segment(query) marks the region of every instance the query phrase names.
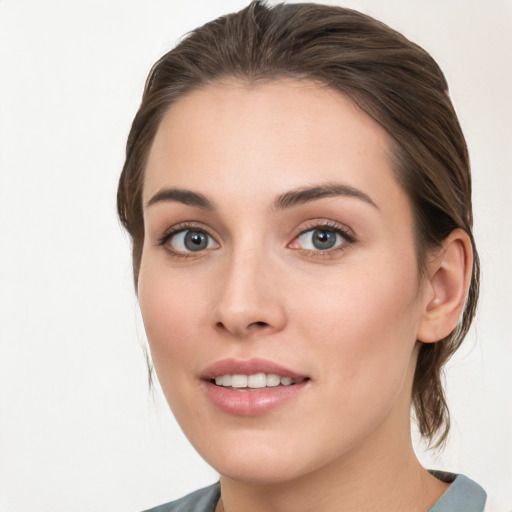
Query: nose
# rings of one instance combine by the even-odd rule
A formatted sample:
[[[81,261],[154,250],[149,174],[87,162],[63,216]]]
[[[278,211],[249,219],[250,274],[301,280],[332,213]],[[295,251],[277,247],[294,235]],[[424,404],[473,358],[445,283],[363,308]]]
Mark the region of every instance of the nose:
[[[286,315],[283,292],[278,275],[279,273],[268,257],[248,248],[248,250],[234,254],[224,263],[225,267],[218,285],[218,290],[214,306],[213,317],[213,324],[217,330],[241,339],[259,335],[275,333],[283,329],[286,324]]]

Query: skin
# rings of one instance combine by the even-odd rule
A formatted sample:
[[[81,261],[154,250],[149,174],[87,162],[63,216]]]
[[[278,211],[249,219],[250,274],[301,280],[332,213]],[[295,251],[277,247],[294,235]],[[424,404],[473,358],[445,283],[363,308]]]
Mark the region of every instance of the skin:
[[[204,87],[179,100],[164,117],[149,154],[144,185],[145,238],[138,287],[140,304],[154,363],[164,393],[180,425],[199,453],[221,474],[223,506],[226,511],[261,511],[428,510],[447,488],[422,468],[413,452],[410,437],[411,388],[420,340],[433,342],[441,332],[431,313],[450,295],[450,286],[443,287],[450,266],[436,274],[439,283],[419,275],[415,252],[413,219],[410,202],[393,175],[388,137],[384,130],[343,96],[312,83],[282,80],[255,85],[232,82]],[[204,369],[221,358],[268,358],[311,379],[297,396],[267,413],[249,418],[221,412],[206,396],[199,376]],[[275,209],[276,197],[295,189],[338,183],[364,193],[371,201],[348,195],[335,195]],[[184,228],[184,222],[212,236],[206,249],[192,253],[185,250],[176,235],[159,243],[171,227]],[[350,236],[338,238],[334,249],[317,250],[303,232],[324,224],[346,230]],[[158,193],[171,186],[205,195],[213,208],[205,208],[172,199],[152,201]],[[460,235],[451,259],[453,268],[468,259]]]

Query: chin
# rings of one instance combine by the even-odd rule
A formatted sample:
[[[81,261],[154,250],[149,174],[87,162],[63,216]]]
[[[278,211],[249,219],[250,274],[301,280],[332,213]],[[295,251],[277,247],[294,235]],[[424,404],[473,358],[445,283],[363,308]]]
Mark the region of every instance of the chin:
[[[251,460],[224,461],[215,467],[221,476],[237,481],[261,485],[269,485],[280,484],[300,478],[309,472],[303,468],[286,464],[286,461],[263,461],[260,459],[254,458]]]
[[[324,466],[329,467],[338,460],[343,459],[344,454],[350,452],[350,443],[345,444],[338,434],[337,443],[322,443],[322,438],[331,436],[318,436],[311,432],[306,436],[301,435],[295,436],[293,427],[283,432],[241,431],[231,431],[230,435],[223,439],[210,438],[210,442],[206,445],[200,442],[195,444],[196,449],[205,460],[222,476],[236,481],[262,485],[271,485],[294,481],[322,470]]]

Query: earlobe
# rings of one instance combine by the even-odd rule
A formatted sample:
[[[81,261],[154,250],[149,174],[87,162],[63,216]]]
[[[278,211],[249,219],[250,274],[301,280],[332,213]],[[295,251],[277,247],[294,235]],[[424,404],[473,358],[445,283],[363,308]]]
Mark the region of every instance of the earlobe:
[[[427,343],[437,342],[447,336],[456,328],[464,307],[470,283],[473,263],[473,253],[470,239],[466,232],[461,229],[456,229],[444,240],[441,247],[434,255],[428,266],[428,291],[425,295],[425,302],[422,319],[418,331],[417,340]]]

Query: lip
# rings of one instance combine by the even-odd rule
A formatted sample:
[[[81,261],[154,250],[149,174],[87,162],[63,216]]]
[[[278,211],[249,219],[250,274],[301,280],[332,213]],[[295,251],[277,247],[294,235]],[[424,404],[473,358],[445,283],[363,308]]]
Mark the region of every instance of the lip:
[[[268,360],[257,358],[246,360],[240,360],[232,358],[218,361],[209,366],[201,373],[200,378],[204,380],[210,380],[220,375],[233,374],[249,375],[257,373],[271,373],[290,377],[294,379],[300,379],[308,376],[294,371],[276,363]]]
[[[295,399],[309,387],[310,379],[308,375],[304,375],[268,360],[255,358],[248,360],[226,359],[218,361],[206,368],[200,375],[205,392],[210,401],[219,409],[225,413],[240,416],[256,416],[261,415],[284,405],[290,401]],[[216,376],[230,374],[252,375],[256,373],[271,373],[296,379],[306,379],[296,384],[285,386],[279,386],[268,388],[244,389],[233,389],[215,385],[212,381]]]

